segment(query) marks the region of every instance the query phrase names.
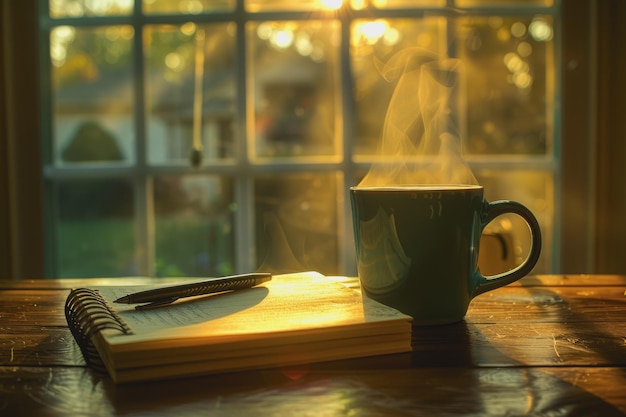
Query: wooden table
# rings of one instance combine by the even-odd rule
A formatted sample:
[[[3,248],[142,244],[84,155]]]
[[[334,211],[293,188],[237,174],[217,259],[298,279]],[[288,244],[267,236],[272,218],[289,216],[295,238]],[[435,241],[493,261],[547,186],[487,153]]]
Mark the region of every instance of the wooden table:
[[[410,353],[297,367],[117,386],[108,379],[87,368],[65,322],[63,307],[68,288],[85,284],[85,280],[0,281],[0,416],[249,416],[482,416],[529,415],[552,416],[601,416],[626,415],[626,276],[553,275],[526,277],[519,283],[476,297],[464,322],[446,326],[414,328],[414,351]],[[90,283],[146,283],[146,279],[99,279]]]

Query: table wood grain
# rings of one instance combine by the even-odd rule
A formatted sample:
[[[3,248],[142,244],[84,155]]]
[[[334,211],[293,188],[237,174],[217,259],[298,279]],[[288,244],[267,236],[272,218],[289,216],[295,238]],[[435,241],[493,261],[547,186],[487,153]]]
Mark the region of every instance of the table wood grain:
[[[473,300],[465,320],[451,325],[413,328],[413,352],[409,353],[248,372],[233,373],[166,381],[118,385],[87,367],[65,321],[63,307],[69,288],[85,285],[118,285],[156,282],[148,278],[0,281],[0,416],[246,416],[493,416],[516,415],[556,416],[626,416],[626,275],[542,275],[526,277],[517,283],[479,296]]]

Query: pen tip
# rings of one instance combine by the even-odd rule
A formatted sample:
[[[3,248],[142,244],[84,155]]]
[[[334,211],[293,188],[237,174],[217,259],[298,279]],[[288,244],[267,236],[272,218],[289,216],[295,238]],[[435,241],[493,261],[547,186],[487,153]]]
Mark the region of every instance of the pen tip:
[[[129,302],[129,298],[128,296],[124,296],[112,301],[115,303],[127,303]]]

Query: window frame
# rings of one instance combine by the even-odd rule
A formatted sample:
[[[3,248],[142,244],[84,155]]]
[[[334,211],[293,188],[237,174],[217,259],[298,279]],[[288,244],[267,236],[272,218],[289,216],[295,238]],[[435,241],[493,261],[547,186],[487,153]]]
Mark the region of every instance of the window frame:
[[[314,162],[273,161],[269,163],[252,161],[249,154],[250,133],[248,129],[250,114],[248,95],[247,41],[246,24],[257,21],[294,20],[336,18],[333,13],[317,13],[294,11],[246,12],[243,0],[237,0],[234,11],[194,15],[161,14],[157,15],[143,15],[141,1],[136,1],[131,15],[81,18],[52,18],[41,15],[41,23],[49,31],[51,27],[65,24],[83,27],[93,27],[105,25],[130,25],[134,28],[133,53],[135,144],[136,161],[132,167],[82,170],[74,167],[57,167],[52,162],[52,137],[42,138],[47,145],[44,149],[46,194],[53,195],[53,181],[82,177],[86,174],[98,176],[118,176],[130,178],[135,188],[135,234],[137,246],[143,248],[138,267],[140,275],[155,276],[155,216],[151,201],[153,176],[166,172],[176,175],[188,173],[190,168],[150,166],[147,162],[147,141],[145,105],[146,87],[143,81],[144,74],[143,29],[146,25],[164,23],[205,23],[234,21],[236,25],[236,78],[239,86],[236,107],[235,131],[238,137],[235,165],[231,166],[218,164],[203,166],[196,173],[218,175],[228,173],[234,177],[236,204],[240,209],[235,212],[235,267],[238,272],[256,269],[253,230],[254,220],[253,187],[254,175],[268,170],[296,172],[311,171],[335,171],[343,173],[343,184],[339,187],[346,190],[357,172],[367,170],[368,162],[354,161],[352,149],[354,134],[351,123],[342,123],[343,149],[343,157],[336,161]],[[340,71],[343,120],[351,120],[354,113],[350,59],[350,28],[352,21],[372,17],[372,10],[364,9],[339,14],[341,32]],[[535,168],[556,174],[558,167],[558,153],[554,151],[552,157],[543,156],[467,158],[473,170],[488,168],[496,169]],[[340,271],[345,274],[356,274],[353,251],[348,243],[351,232],[349,200],[345,194],[337,196],[339,224]],[[444,16],[451,12],[447,9],[390,9],[376,10],[377,18],[419,18],[428,13]],[[48,242],[56,242],[54,222],[56,218],[55,214],[45,217]],[[524,7],[519,13],[530,15],[556,11],[556,6],[549,7]],[[42,44],[40,57],[47,67],[41,72],[50,74],[49,53],[47,42]],[[56,275],[55,256],[47,256],[46,275]],[[469,9],[473,15],[494,14],[494,7]],[[42,95],[41,100],[44,109],[52,109],[51,95]],[[45,131],[52,135],[52,114],[45,113],[43,120],[51,124]],[[517,13],[510,8],[495,10],[498,14],[513,16]],[[557,132],[553,132],[555,144],[559,142]],[[557,174],[555,176],[556,188],[559,187]],[[45,254],[52,254],[54,250],[47,250]],[[51,91],[50,87],[41,90]]]
[[[14,279],[23,278],[36,278],[44,276],[44,252],[42,210],[43,212],[40,124],[38,50],[37,4],[33,2],[0,1],[0,130],[0,278]]]
[[[557,68],[561,75],[561,85],[556,86],[557,91],[562,89],[563,95],[556,94],[561,106],[555,118],[555,134],[568,138],[568,142],[563,141],[554,158],[559,158],[560,166],[555,167],[556,189],[554,217],[555,221],[555,243],[553,273],[561,270],[593,273],[596,268],[594,252],[596,238],[594,232],[595,216],[584,216],[582,225],[579,216],[571,217],[570,203],[582,204],[585,213],[595,213],[592,185],[601,180],[608,170],[601,170],[595,177],[594,151],[609,139],[600,137],[595,141],[595,101],[593,93],[596,63],[602,58],[595,55],[594,44],[596,9],[594,2],[589,1],[574,5],[563,1],[561,19],[555,19],[555,34],[563,34],[556,39],[557,62],[564,62],[567,68]],[[11,204],[3,203],[0,213],[7,224],[12,224],[9,242],[0,248],[11,254],[12,263],[0,266],[0,272],[14,278],[52,276],[50,250],[45,251],[47,269],[43,271],[44,251],[28,253],[16,250],[16,244],[21,247],[36,246],[45,240],[49,249],[51,240],[38,220],[45,217],[47,224],[55,213],[42,203],[40,190],[42,181],[59,173],[34,169],[30,175],[20,176],[10,175],[3,180],[14,190],[19,189],[19,193],[10,195]],[[15,158],[18,166],[30,162],[32,167],[32,157],[41,150],[44,162],[49,160],[50,150],[44,145],[50,134],[49,115],[45,109],[50,107],[45,96],[50,87],[42,70],[37,74],[27,73],[17,81],[22,93],[19,98],[6,92],[1,96],[6,105],[14,108],[14,114],[32,116],[34,102],[40,98],[42,117],[27,126],[16,123],[14,130],[2,125],[5,140],[3,149],[20,149],[16,154],[0,154],[5,159]],[[22,55],[17,59],[14,54],[3,51],[6,86],[8,73],[16,73],[21,68],[37,68],[37,57]],[[32,9],[8,6],[3,2],[5,19],[2,33],[19,33],[14,25],[6,25],[7,20],[17,22],[32,19]],[[39,37],[20,39],[24,49],[36,51],[39,42],[39,57],[47,57],[49,53],[45,30]],[[17,139],[31,129],[40,130],[41,142],[25,144]],[[342,168],[347,178],[360,167],[357,162]],[[22,218],[30,218],[31,222],[14,222],[20,210],[7,210],[8,206],[22,208]],[[585,87],[582,94],[572,95],[569,88],[582,82]],[[344,106],[350,111],[351,98],[348,93],[343,93]],[[108,18],[94,18],[94,24],[108,24],[113,21]],[[349,55],[342,51],[342,65],[349,65]],[[579,236],[582,228],[585,238],[572,241],[568,237]],[[579,66],[569,69],[571,54]],[[343,134],[350,133],[350,123],[344,123]],[[346,198],[343,202],[344,213],[350,213]],[[351,235],[350,224],[344,224],[347,237]],[[249,191],[243,188],[237,191],[245,197]],[[276,169],[290,169],[289,164],[284,164]],[[342,29],[343,36],[350,31],[345,25]],[[39,0],[40,11],[47,2]],[[567,19],[574,12],[578,20]],[[63,175],[78,175],[68,170]],[[187,16],[180,16],[181,21],[188,21]],[[141,75],[141,71],[135,70],[136,76]],[[473,167],[481,161],[472,161]],[[49,190],[46,186],[46,196],[49,197]],[[244,39],[243,32],[237,39]],[[264,19],[272,18],[269,13]],[[507,8],[503,13],[511,13]],[[40,87],[36,81],[38,75]],[[243,219],[251,223],[252,219]]]

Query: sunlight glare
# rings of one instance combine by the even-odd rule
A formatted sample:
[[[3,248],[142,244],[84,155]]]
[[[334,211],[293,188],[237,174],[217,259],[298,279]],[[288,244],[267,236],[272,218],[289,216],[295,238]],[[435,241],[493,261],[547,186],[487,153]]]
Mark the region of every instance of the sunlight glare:
[[[524,63],[519,57],[517,54],[511,52],[506,54],[504,58],[504,62],[508,69],[512,72],[517,72],[521,71]]]
[[[341,8],[343,3],[343,0],[319,0],[321,1],[321,5],[323,9],[332,10],[337,10]]]
[[[517,38],[523,38],[526,34],[527,30],[525,25],[521,22],[515,22],[511,27],[510,32],[511,30],[511,34]]]
[[[355,32],[356,40],[362,41],[369,45],[373,45],[377,43],[386,33],[389,27],[387,22],[383,20],[377,20],[375,21],[370,21],[362,23],[358,23],[355,27]],[[393,33],[389,39],[393,40]]]
[[[365,23],[362,27],[362,32],[366,38],[371,39],[377,39],[381,38],[384,34],[387,28],[386,22],[382,21],[373,21]]]
[[[521,89],[526,89],[532,86],[533,81],[533,77],[529,74],[525,72],[518,72],[513,75],[513,81],[516,86]]]
[[[531,55],[532,53],[532,46],[527,42],[520,42],[519,46],[518,44],[517,50],[518,54],[522,57],[527,57]]]
[[[297,36],[295,41],[295,45],[296,49],[300,55],[305,56],[310,56],[313,51],[313,45],[311,41],[310,36],[306,33],[301,32]]]
[[[184,66],[183,64],[183,60],[180,54],[175,52],[170,52],[172,53],[167,54],[165,58],[165,63],[166,67],[172,70],[176,71],[180,71],[182,70]]]
[[[401,39],[401,35],[399,31],[395,28],[394,29],[393,27],[388,29],[385,33],[383,37],[383,43],[388,46],[393,46],[397,44],[400,40]]]
[[[65,62],[67,55],[67,48],[63,45],[59,43],[52,43],[50,47],[50,53],[52,64],[56,67],[61,67]]]
[[[76,29],[71,26],[59,26],[51,31],[51,41],[54,42],[71,43],[75,39],[76,33]]]
[[[547,22],[541,19],[536,19],[529,25],[529,31],[532,37],[537,41],[543,41],[543,42],[551,40],[553,36],[552,28]]]
[[[271,36],[273,31],[272,25],[269,23],[265,22],[258,25],[257,30],[257,35],[260,39],[264,40],[268,40]]]
[[[285,49],[291,46],[294,40],[294,33],[290,30],[285,29],[281,30],[277,30],[272,33],[271,38],[271,44],[276,47],[280,49]]]
[[[75,28],[71,26],[59,26],[51,31],[50,40],[50,55],[52,63],[55,67],[59,67],[65,64],[65,61],[67,57],[67,51],[68,45],[74,41],[76,34]]]
[[[196,24],[192,22],[188,22],[183,24],[180,28],[181,33],[187,36],[192,36],[196,31]]]

